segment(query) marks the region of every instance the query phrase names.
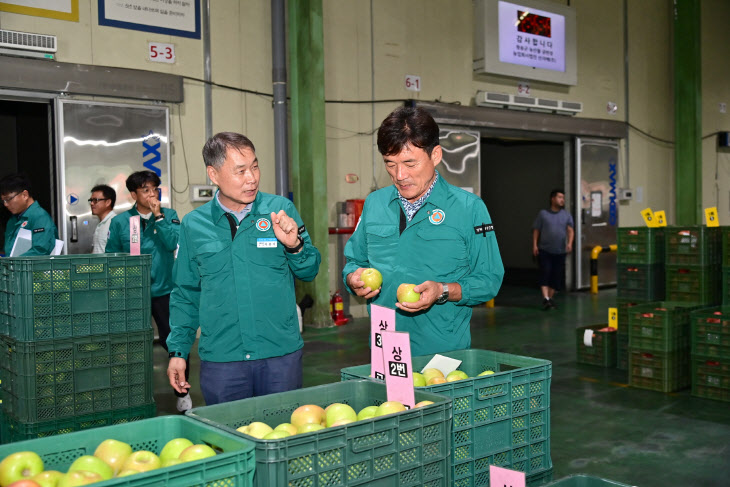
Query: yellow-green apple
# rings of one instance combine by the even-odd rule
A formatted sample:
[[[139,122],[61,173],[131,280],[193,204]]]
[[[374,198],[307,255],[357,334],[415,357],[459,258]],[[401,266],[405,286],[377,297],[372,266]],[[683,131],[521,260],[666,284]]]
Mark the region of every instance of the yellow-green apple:
[[[414,408],[418,408],[423,407],[427,405],[434,404],[433,401],[425,400],[415,404]]]
[[[131,454],[122,466],[121,470],[136,470],[139,472],[144,472],[157,469],[161,467],[161,463],[158,456],[151,451],[139,450]]]
[[[480,376],[490,375],[494,374],[494,371],[490,370],[486,370],[477,375]]]
[[[433,385],[445,383],[447,382],[445,377],[441,376],[436,376],[434,377],[433,377],[427,381],[427,385]]]
[[[272,430],[272,431],[263,437],[264,440],[280,439],[291,436],[291,435],[288,431],[280,430]]]
[[[299,407],[292,413],[290,423],[296,427],[297,429],[304,424],[313,423],[321,424],[323,422],[325,415],[324,409],[317,405],[308,404]]]
[[[184,463],[183,461],[178,458],[170,458],[161,463],[161,468],[164,468]]]
[[[426,386],[426,380],[423,374],[414,371],[413,375],[413,379],[414,387],[421,387]]]
[[[466,379],[468,378],[468,375],[464,372],[460,370],[455,370],[451,372],[446,376],[446,382],[451,382]]]
[[[211,457],[215,456],[216,452],[209,446],[205,444],[194,444],[181,452],[179,459],[184,462],[193,461]]]
[[[274,431],[285,431],[289,433],[291,435],[295,435],[297,432],[297,428],[293,425],[290,423],[284,423],[277,425],[274,429]]]
[[[367,268],[362,271],[360,278],[363,282],[366,287],[370,287],[371,290],[374,291],[380,288],[382,284],[383,280],[382,275],[377,269],[371,268]]]
[[[40,484],[30,479],[25,479],[23,480],[19,480],[9,485],[8,487],[40,487]]]
[[[381,404],[376,411],[375,416],[377,417],[404,411],[406,410],[405,406],[401,403],[397,401],[388,401]]]
[[[375,416],[375,413],[378,407],[376,406],[367,406],[360,411],[357,416],[357,420],[360,420],[369,419]]]
[[[304,423],[298,428],[297,433],[298,434],[302,434],[321,430],[326,428],[319,423]]]
[[[7,456],[0,463],[0,486],[4,487],[19,480],[29,479],[43,471],[44,467],[42,459],[35,452],[27,451],[20,451]]]
[[[95,449],[94,456],[101,459],[111,467],[114,475],[118,473],[123,464],[132,452],[130,444],[112,439],[106,439]]]
[[[75,460],[68,469],[68,473],[77,471],[81,471],[97,473],[104,480],[110,479],[114,476],[114,472],[111,466],[110,466],[102,459],[92,455],[83,455]]]
[[[345,425],[351,423],[352,423],[357,420],[355,418],[355,420],[347,418],[344,418],[339,420],[332,423],[330,427],[335,427]]]
[[[76,471],[70,471],[59,480],[57,487],[76,487],[90,484],[104,480],[99,473],[80,470]]]
[[[271,427],[264,423],[260,422],[253,422],[249,424],[238,428],[237,431],[242,433],[256,438],[261,439],[266,435],[272,432],[273,430]]]
[[[130,475],[139,474],[140,472],[136,470],[126,469],[128,470],[123,470],[118,473],[116,477],[116,478],[129,476]]]
[[[420,293],[414,291],[415,284],[411,284],[403,283],[397,289],[397,298],[398,302],[402,303],[409,302],[415,302],[419,301],[420,297]]]
[[[34,481],[42,487],[55,487],[60,479],[64,474],[58,471],[54,470],[46,470],[34,476],[32,479]]]
[[[326,427],[331,427],[334,423],[344,419],[348,419],[354,422],[357,418],[357,414],[352,407],[346,404],[338,403],[332,403],[326,410]]]
[[[159,455],[160,462],[164,465],[167,460],[174,459],[178,459],[181,452],[193,444],[189,439],[185,438],[174,438],[166,443],[162,449]]]
[[[429,369],[425,369],[422,373],[427,383],[431,378],[436,377],[444,377],[444,375],[439,369],[433,368],[427,368]]]

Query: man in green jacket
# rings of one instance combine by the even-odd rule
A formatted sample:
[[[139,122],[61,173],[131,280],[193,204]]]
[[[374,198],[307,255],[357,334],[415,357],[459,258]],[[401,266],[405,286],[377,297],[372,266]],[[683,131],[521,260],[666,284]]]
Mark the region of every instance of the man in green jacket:
[[[140,237],[140,254],[151,254],[151,311],[158,329],[160,344],[167,350],[166,340],[170,332],[169,317],[170,296],[173,286],[172,275],[175,251],[178,243],[180,221],[174,209],[162,207],[157,193],[162,180],[154,172],[146,170],[133,173],[126,179],[126,186],[135,203],[131,209],[114,217],[111,222],[105,253],[130,252],[130,217],[139,216],[141,228]],[[177,407],[181,412],[193,407],[189,394],[178,394]]]
[[[171,297],[171,333],[168,339],[170,354],[168,376],[175,391],[185,391],[191,386],[184,377],[187,358],[199,327],[201,332],[198,350],[201,358],[200,386],[207,405],[300,388],[302,384],[302,340],[299,330],[293,278],[311,282],[318,273],[321,257],[311,240],[293,203],[284,197],[259,192],[259,165],[253,143],[243,135],[224,131],[207,140],[202,151],[209,179],[219,188],[213,200],[186,215],[181,226],[179,249],[174,268],[175,284]]]
[[[31,248],[17,256],[31,256],[50,255],[54,248],[57,236],[57,228],[49,214],[33,199],[31,191],[31,184],[28,178],[20,174],[15,174],[4,177],[0,182],[0,197],[4,205],[12,215],[6,224],[4,248],[5,256],[9,258],[20,229],[28,229],[31,233]]]
[[[438,126],[428,112],[419,108],[401,107],[386,117],[378,131],[378,147],[394,185],[374,192],[367,197],[359,223],[345,247],[347,262],[341,275],[350,292],[380,306],[397,307],[396,330],[410,333],[412,352],[416,356],[467,348],[471,346],[470,321],[473,306],[491,300],[500,288],[504,271],[492,223],[485,204],[478,196],[447,183],[435,168],[442,160]],[[416,284],[414,291],[420,293],[420,300],[412,303],[397,303],[396,291],[401,283]],[[362,270],[373,267],[382,273],[383,283],[380,289],[367,288],[361,278]]]

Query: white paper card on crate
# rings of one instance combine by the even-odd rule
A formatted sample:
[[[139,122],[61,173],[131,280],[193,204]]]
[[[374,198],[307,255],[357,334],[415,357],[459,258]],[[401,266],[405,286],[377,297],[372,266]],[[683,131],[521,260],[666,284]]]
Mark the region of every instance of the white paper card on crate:
[[[526,487],[526,480],[525,473],[504,468],[492,465],[490,465],[489,479],[490,479],[489,487]]]
[[[583,341],[585,346],[590,347],[594,346],[593,345],[592,340],[594,331],[592,329],[588,329],[584,331],[584,336]]]
[[[18,232],[16,239],[11,250],[10,257],[16,257],[22,255],[28,251],[32,248],[32,233],[29,229],[21,228]]]
[[[451,372],[458,369],[462,361],[455,359],[436,354],[423,368],[420,373],[429,368],[435,368],[439,370],[446,376]]]

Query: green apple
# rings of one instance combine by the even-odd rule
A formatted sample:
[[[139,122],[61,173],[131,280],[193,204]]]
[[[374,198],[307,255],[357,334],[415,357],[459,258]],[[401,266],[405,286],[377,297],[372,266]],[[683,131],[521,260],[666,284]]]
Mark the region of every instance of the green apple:
[[[164,465],[167,460],[174,459],[178,459],[181,452],[193,444],[189,439],[185,438],[174,438],[166,443],[162,449],[159,455],[160,462]]]
[[[346,404],[338,403],[332,403],[326,410],[326,427],[331,427],[335,423],[344,419],[348,419],[354,422],[357,418],[357,414],[352,407]]]
[[[302,434],[320,430],[325,429],[325,427],[318,423],[305,423],[300,426],[297,431],[297,434]]]
[[[211,457],[215,456],[216,452],[210,446],[203,444],[194,444],[183,451],[180,455],[179,459],[184,462],[193,461]]]
[[[433,368],[428,368],[423,371],[423,375],[426,382],[427,383],[434,377],[444,377],[444,375],[439,369]]]
[[[360,411],[357,416],[357,420],[360,420],[369,419],[375,416],[375,412],[377,411],[378,407],[376,406],[367,406]]]
[[[360,278],[364,283],[365,287],[369,287],[373,291],[374,291],[380,288],[382,284],[383,280],[382,275],[377,269],[371,268],[367,268],[362,271]]]
[[[157,469],[161,467],[161,463],[159,457],[152,452],[144,450],[140,450],[131,454],[122,466],[121,470],[136,470],[139,472],[144,472]]]
[[[486,370],[477,375],[480,376],[491,375],[495,373],[494,371],[490,370]]]
[[[455,370],[451,372],[446,376],[446,381],[448,382],[452,382],[460,380],[468,379],[468,375],[464,372],[460,370]]]
[[[275,427],[273,431],[285,431],[289,433],[291,435],[295,435],[297,432],[297,428],[293,425],[290,423],[282,423]]]
[[[434,404],[433,401],[425,400],[414,405],[414,408],[418,408],[423,407],[427,405]]]
[[[43,471],[44,467],[42,459],[35,452],[27,451],[20,451],[7,456],[0,463],[0,486],[7,486],[16,481],[25,479],[29,479]]]
[[[178,458],[170,458],[161,463],[161,468],[164,468],[184,463],[183,461],[182,461]]]
[[[407,410],[406,409],[405,406],[401,403],[397,401],[388,401],[381,404],[376,411],[375,417],[391,414]]]
[[[413,379],[414,387],[422,387],[426,386],[426,380],[423,374],[414,371],[413,375]]]
[[[272,432],[273,430],[271,427],[264,423],[260,422],[254,422],[247,425],[238,428],[237,431],[255,438],[262,439],[266,435]]]
[[[130,445],[126,443],[112,439],[106,439],[95,449],[94,456],[101,459],[112,468],[113,474],[117,474],[126,460],[132,452],[132,449]]]
[[[139,474],[140,472],[136,470],[126,469],[128,470],[123,470],[118,473],[120,474],[117,474],[116,478],[125,477],[130,475]]]
[[[90,455],[83,455],[75,460],[68,469],[68,473],[77,471],[81,471],[97,473],[104,480],[110,479],[114,476],[114,472],[111,466],[109,466],[103,459]]]
[[[80,470],[76,471],[70,471],[58,481],[57,487],[76,487],[86,485],[105,480],[98,473]]]
[[[58,471],[54,470],[46,470],[34,476],[32,479],[34,481],[41,487],[55,487],[60,479],[64,474]]]
[[[280,439],[291,436],[291,435],[288,431],[282,430],[273,430],[262,438],[263,439],[265,440]]]
[[[402,303],[409,302],[415,302],[419,301],[420,297],[420,293],[414,291],[415,284],[409,284],[403,283],[398,287],[397,292],[397,298],[398,302]]]

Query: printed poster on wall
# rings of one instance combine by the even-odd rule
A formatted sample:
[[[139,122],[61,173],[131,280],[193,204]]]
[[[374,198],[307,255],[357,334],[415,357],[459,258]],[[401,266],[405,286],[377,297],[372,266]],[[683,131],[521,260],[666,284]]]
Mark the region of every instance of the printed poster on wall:
[[[78,0],[2,0],[0,3],[0,11],[2,11],[40,17],[44,17],[76,22],[79,22],[79,15]]]
[[[200,12],[200,0],[98,0],[99,20],[99,25],[198,39],[201,39]]]

